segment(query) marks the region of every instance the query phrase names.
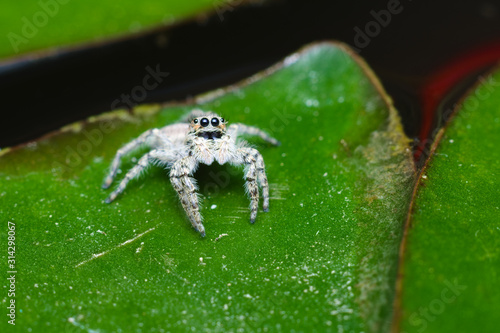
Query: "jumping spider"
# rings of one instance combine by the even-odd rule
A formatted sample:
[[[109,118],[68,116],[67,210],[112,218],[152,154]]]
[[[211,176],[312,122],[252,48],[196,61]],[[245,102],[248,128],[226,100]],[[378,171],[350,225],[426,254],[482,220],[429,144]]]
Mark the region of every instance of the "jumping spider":
[[[177,123],[158,129],[150,129],[118,150],[115,156],[108,174],[103,183],[102,187],[107,188],[111,185],[119,167],[121,157],[129,153],[142,145],[147,145],[152,149],[140,158],[137,164],[131,169],[127,173],[116,189],[109,196],[104,202],[110,203],[125,189],[129,181],[137,176],[151,164],[160,164],[170,169],[170,180],[180,199],[183,207],[192,225],[204,237],[205,231],[199,209],[197,190],[195,179],[191,177],[200,163],[210,165],[215,161],[222,165],[227,162],[233,165],[245,165],[246,189],[250,198],[250,222],[254,224],[257,214],[259,195],[258,184],[262,188],[263,202],[263,210],[267,212],[269,208],[269,188],[262,155],[255,149],[248,146],[246,142],[237,139],[240,134],[256,135],[274,145],[280,145],[279,141],[258,128],[241,124],[232,124],[227,126],[227,120],[212,112],[206,112],[196,109],[189,114],[186,122]]]

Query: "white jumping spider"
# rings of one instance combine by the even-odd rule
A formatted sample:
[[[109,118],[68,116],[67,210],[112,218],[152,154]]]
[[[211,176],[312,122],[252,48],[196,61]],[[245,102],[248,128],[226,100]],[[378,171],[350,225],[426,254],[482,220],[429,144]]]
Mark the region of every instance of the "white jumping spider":
[[[263,210],[267,212],[269,208],[269,188],[262,156],[256,149],[249,147],[245,141],[237,140],[238,136],[242,134],[254,135],[258,136],[274,145],[280,145],[279,141],[258,128],[241,124],[232,124],[228,126],[225,119],[212,112],[206,112],[196,109],[189,114],[186,122],[177,123],[158,129],[150,129],[118,150],[112,163],[111,168],[102,186],[106,189],[111,185],[119,167],[121,157],[127,154],[143,145],[149,146],[152,150],[141,157],[136,165],[131,169],[127,173],[116,189],[108,197],[105,202],[110,203],[125,189],[129,181],[137,176],[151,164],[160,164],[170,169],[170,180],[179,197],[186,213],[193,226],[201,235],[206,236],[199,209],[199,201],[195,179],[191,177],[200,163],[210,165],[215,161],[222,165],[228,162],[233,165],[245,165],[246,189],[250,197],[250,223],[255,222],[258,208],[259,194],[258,186],[262,187],[263,203]]]

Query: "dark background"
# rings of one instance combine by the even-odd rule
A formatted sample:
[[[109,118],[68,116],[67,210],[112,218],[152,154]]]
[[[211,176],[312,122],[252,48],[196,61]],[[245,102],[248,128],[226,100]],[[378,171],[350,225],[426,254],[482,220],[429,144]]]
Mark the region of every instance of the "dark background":
[[[170,73],[155,90],[149,91],[141,103],[183,100],[199,93],[236,82],[269,66],[308,43],[330,39],[337,39],[355,47],[379,76],[400,111],[407,134],[412,138],[418,136],[423,120],[419,94],[423,84],[430,76],[456,56],[500,39],[500,4],[496,1],[437,1],[400,0],[397,14],[392,14],[385,27],[381,26],[380,31],[373,31],[369,41],[356,39],[355,27],[365,32],[367,23],[376,20],[373,14],[387,9],[394,0],[377,1],[279,0],[262,5],[218,6],[212,16],[190,20],[171,27],[116,41],[92,45],[84,48],[63,50],[55,55],[0,64],[0,95],[2,99],[2,116],[0,131],[0,147],[11,146],[35,139],[66,124],[110,110],[113,102],[123,94],[130,94],[132,88],[141,84],[148,66]],[[454,103],[469,85],[462,84],[463,88],[457,89],[447,99],[447,104]],[[470,75],[469,82],[476,76],[476,72]]]

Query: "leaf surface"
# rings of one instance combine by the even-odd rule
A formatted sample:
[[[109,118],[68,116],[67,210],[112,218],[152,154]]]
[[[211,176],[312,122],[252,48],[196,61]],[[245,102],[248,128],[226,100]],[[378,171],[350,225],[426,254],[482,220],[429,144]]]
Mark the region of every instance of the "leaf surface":
[[[134,1],[91,0],[81,1],[43,0],[41,1],[4,1],[0,15],[0,30],[2,37],[0,44],[0,58],[46,48],[64,45],[73,45],[84,42],[98,41],[104,38],[115,37],[150,29],[163,24],[169,24],[184,17],[205,11],[214,11],[223,18],[224,13],[233,10],[235,5],[232,0],[192,0],[186,1],[178,0],[160,1],[162,0]]]
[[[258,139],[248,138],[263,155],[271,191],[270,212],[264,213],[260,208],[255,225],[249,223],[249,202],[244,190],[243,172],[240,168],[214,165],[201,167],[195,175],[203,198],[203,216],[207,235],[204,239],[192,229],[163,168],[155,167],[137,181],[132,182],[116,201],[109,205],[102,203],[109,192],[100,188],[103,177],[117,149],[147,129],[173,123],[196,106],[186,104],[139,107],[133,113],[115,112],[66,127],[63,131],[23,147],[4,152],[0,159],[1,217],[16,224],[18,286],[17,303],[19,327],[30,328],[34,331],[74,329],[106,331],[189,331],[194,327],[223,332],[232,330],[315,331],[375,332],[390,324],[397,257],[403,222],[406,216],[414,174],[411,152],[392,104],[367,66],[342,44],[323,43],[313,45],[287,58],[281,63],[239,85],[198,97],[196,107],[217,112],[228,120],[260,127],[282,142],[281,147],[273,147]],[[130,156],[121,167],[124,172],[134,165]]]
[[[498,285],[500,261],[500,218],[499,210],[500,196],[499,184],[500,152],[497,145],[500,140],[500,71],[496,71],[489,76],[481,79],[480,83],[471,90],[445,129],[440,132],[433,148],[432,155],[421,176],[415,198],[403,253],[402,276],[400,283],[400,315],[402,332],[497,332],[500,322],[498,315],[500,296]]]

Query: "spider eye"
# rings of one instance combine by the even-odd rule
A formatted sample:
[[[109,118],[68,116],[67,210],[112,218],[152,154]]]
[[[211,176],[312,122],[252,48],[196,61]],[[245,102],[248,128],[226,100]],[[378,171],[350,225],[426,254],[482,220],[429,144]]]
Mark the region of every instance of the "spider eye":
[[[211,122],[212,126],[216,127],[217,126],[219,125],[219,119],[215,117],[211,119]]]
[[[201,126],[205,127],[209,125],[209,120],[206,118],[202,118],[200,122]]]
[[[198,122],[198,119],[194,119],[193,122],[195,124],[199,123]]]
[[[226,119],[222,118],[220,119],[221,123],[224,123],[226,121],[224,120]]]

